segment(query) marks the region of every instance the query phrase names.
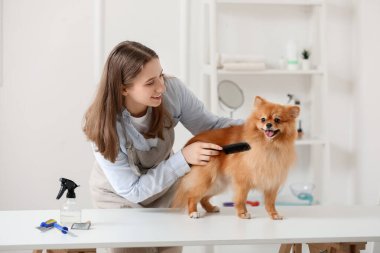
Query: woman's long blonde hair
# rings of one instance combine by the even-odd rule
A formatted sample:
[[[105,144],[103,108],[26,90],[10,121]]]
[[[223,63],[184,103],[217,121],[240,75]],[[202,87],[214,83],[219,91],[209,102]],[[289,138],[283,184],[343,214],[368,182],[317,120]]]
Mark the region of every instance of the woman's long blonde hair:
[[[129,41],[125,41],[118,44],[109,55],[104,68],[99,87],[95,98],[85,114],[84,121],[83,130],[88,139],[95,143],[99,152],[109,161],[115,162],[117,156],[119,151],[119,141],[116,129],[116,123],[118,115],[120,115],[124,108],[124,101],[125,97],[122,94],[122,90],[133,85],[132,81],[140,72],[145,64],[154,58],[158,58],[158,55],[151,49],[137,42]],[[144,133],[145,138],[151,138],[158,137],[163,139],[163,127],[171,127],[171,119],[170,115],[161,102],[160,106],[152,108],[152,120],[148,132]]]

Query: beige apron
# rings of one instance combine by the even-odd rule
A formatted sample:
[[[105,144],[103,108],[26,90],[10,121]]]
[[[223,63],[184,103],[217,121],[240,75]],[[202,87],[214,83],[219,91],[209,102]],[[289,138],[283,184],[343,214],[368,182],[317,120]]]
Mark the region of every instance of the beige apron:
[[[90,177],[90,189],[94,206],[98,208],[130,208],[153,207],[169,207],[175,190],[175,184],[161,192],[139,203],[133,203],[115,193],[115,191],[107,179],[104,173],[96,161]],[[147,151],[142,151],[134,148],[133,144],[129,137],[128,137],[123,119],[120,119],[123,131],[124,138],[126,139],[126,147],[129,165],[136,175],[140,176],[147,173],[149,169],[153,169],[161,162],[169,158],[172,152],[172,148],[174,141],[174,131],[173,127],[169,128],[164,128],[163,131],[164,140],[158,138],[157,146]]]
[[[176,188],[176,184],[153,196],[139,203],[133,203],[115,193],[115,191],[109,182],[100,166],[95,162],[90,178],[90,190],[94,206],[98,208],[132,208],[155,207],[170,207],[171,202]],[[164,128],[163,132],[164,140],[158,139],[157,146],[152,148],[148,151],[143,151],[135,149],[132,142],[128,137],[123,119],[119,119],[122,125],[123,133],[126,140],[126,146],[129,164],[130,167],[132,168],[136,175],[140,176],[148,172],[149,169],[153,169],[162,161],[168,159],[172,152],[172,148],[174,141],[174,131],[173,127],[169,128]],[[178,253],[182,252],[182,247],[165,247],[151,248],[130,248],[108,249],[108,253]]]

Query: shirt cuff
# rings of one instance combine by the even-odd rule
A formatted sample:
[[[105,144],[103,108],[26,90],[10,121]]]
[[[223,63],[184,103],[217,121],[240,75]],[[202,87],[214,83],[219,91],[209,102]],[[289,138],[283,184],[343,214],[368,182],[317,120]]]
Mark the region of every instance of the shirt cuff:
[[[171,162],[171,166],[173,169],[173,173],[175,173],[178,177],[182,177],[183,176],[191,170],[190,166],[189,166],[184,157],[182,153],[182,151],[179,151],[170,157]]]

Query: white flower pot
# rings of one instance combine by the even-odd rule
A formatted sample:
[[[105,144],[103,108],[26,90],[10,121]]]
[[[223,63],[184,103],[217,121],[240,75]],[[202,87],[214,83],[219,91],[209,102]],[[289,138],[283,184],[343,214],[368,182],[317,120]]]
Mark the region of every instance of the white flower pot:
[[[309,59],[302,59],[301,62],[302,70],[306,71],[311,69],[311,63]]]

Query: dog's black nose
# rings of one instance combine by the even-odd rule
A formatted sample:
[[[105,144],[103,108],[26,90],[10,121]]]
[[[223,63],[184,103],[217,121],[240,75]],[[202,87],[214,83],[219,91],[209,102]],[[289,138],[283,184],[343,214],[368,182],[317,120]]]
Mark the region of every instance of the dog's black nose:
[[[267,123],[266,126],[268,129],[272,127],[272,123]]]

